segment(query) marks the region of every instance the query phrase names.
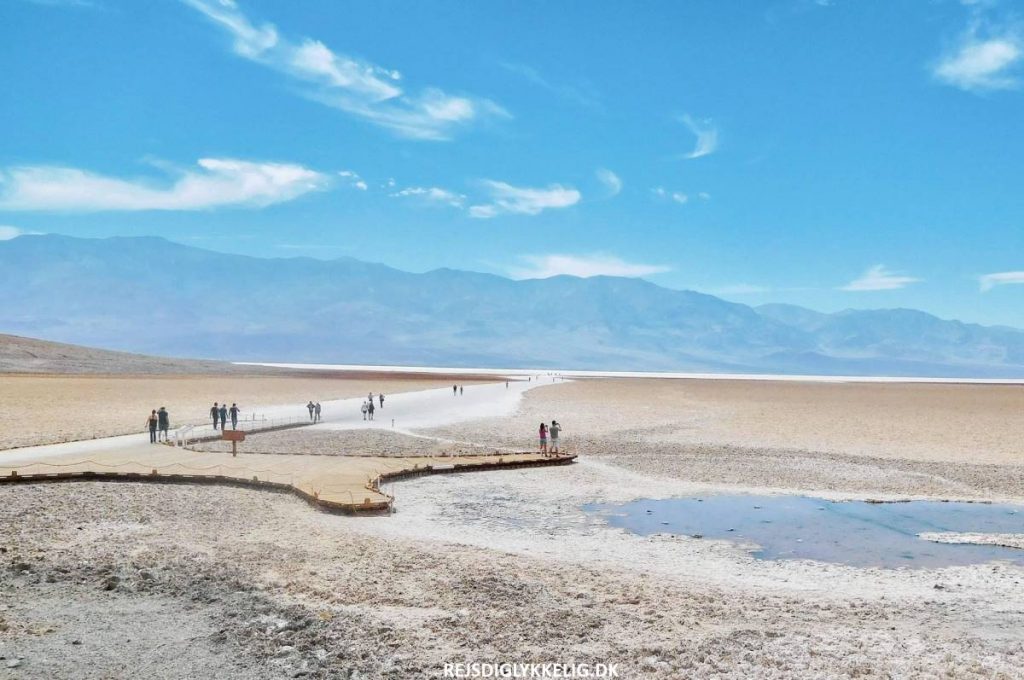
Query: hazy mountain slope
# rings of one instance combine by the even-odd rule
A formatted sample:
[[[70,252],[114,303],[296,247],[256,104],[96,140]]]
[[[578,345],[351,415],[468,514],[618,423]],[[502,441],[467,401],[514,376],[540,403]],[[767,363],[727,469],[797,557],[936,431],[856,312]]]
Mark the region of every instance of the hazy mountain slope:
[[[1024,374],[1024,332],[944,321],[907,310],[821,314],[797,307],[773,305],[756,309],[695,292],[669,290],[639,279],[558,277],[517,282],[494,275],[448,270],[414,274],[356,260],[266,259],[220,254],[152,238],[81,239],[52,236],[27,236],[0,243],[0,330],[69,342],[152,353],[243,360],[519,366],[637,370],[711,370],[840,373],[844,372],[965,375]]]

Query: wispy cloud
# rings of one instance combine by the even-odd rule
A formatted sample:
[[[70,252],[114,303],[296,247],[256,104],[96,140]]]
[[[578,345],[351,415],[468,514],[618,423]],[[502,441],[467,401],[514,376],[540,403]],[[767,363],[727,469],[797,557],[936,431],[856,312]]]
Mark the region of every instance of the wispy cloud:
[[[616,196],[621,192],[623,185],[621,178],[611,170],[604,168],[598,168],[595,172],[597,178],[606,189],[609,197]]]
[[[706,291],[707,292],[716,295],[757,295],[772,292],[772,288],[765,286],[751,284],[739,283],[724,286]]]
[[[684,192],[668,190],[661,186],[656,186],[650,190],[653,195],[659,198],[669,200],[679,204],[686,204],[689,200],[689,196]]]
[[[390,194],[392,197],[405,198],[415,198],[429,204],[444,205],[456,208],[460,208],[464,207],[466,200],[466,196],[440,187],[415,187],[408,187]]]
[[[11,225],[0,225],[0,241],[11,240],[20,236],[27,235],[35,235],[41,232],[27,231]]]
[[[595,111],[604,111],[604,105],[592,89],[584,85],[574,85],[553,83],[542,75],[537,69],[526,64],[509,62],[499,62],[500,67],[505,70],[521,77],[528,82],[550,92],[555,95],[565,100]]]
[[[508,113],[492,101],[480,97],[450,95],[437,88],[428,87],[415,94],[406,93],[401,86],[402,76],[400,72],[334,51],[318,40],[305,38],[294,41],[281,36],[276,26],[270,23],[254,24],[238,7],[234,0],[182,0],[227,32],[233,40],[233,50],[237,55],[268,67],[306,84],[303,94],[309,98],[388,129],[404,137],[431,140],[448,140],[455,129],[487,117],[507,117]]]
[[[628,262],[614,256],[602,254],[579,255],[563,254],[548,254],[544,255],[524,255],[519,258],[522,264],[508,268],[509,275],[517,279],[530,279],[547,278],[560,275],[567,275],[585,278],[602,275],[606,276],[641,277],[671,271],[668,266]]]
[[[688,159],[695,159],[712,154],[717,149],[718,143],[718,129],[710,119],[697,120],[687,114],[682,116],[681,120],[696,137],[695,147],[692,151],[684,156]]]
[[[841,287],[841,290],[855,292],[890,290],[900,289],[914,283],[920,282],[920,279],[892,272],[883,265],[879,264],[867,269],[862,276]]]
[[[197,161],[198,169],[182,171],[174,181],[161,185],[145,179],[125,179],[107,176],[76,168],[57,166],[23,166],[0,170],[0,209],[15,211],[79,211],[201,210],[226,206],[259,207],[291,200],[306,193],[325,188],[329,183],[327,176],[297,164],[255,162],[224,158],[204,158]]]
[[[368,184],[362,179],[358,173],[350,170],[343,170],[336,173],[348,182],[350,186],[362,191],[368,191]]]
[[[579,202],[581,198],[580,192],[571,187],[566,187],[559,184],[552,184],[544,188],[517,187],[504,182],[492,180],[481,180],[480,184],[489,194],[489,202],[471,206],[468,211],[471,217],[485,219],[507,213],[516,214],[535,215],[547,209],[567,208]]]
[[[1020,81],[1015,72],[1024,59],[1024,41],[1020,31],[1014,28],[1003,28],[995,32],[985,31],[981,22],[975,21],[953,46],[947,51],[933,67],[932,74],[939,81],[966,91],[983,91],[1013,89],[1019,87]]]
[[[1009,272],[990,273],[979,277],[980,289],[983,291],[988,291],[995,287],[1003,285],[1024,284],[1024,271],[1013,271]]]

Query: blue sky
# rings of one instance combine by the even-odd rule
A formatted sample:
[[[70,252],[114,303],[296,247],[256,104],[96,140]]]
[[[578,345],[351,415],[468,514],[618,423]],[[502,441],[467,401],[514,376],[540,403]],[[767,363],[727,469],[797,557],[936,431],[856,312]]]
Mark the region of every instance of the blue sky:
[[[264,0],[4,0],[0,14],[0,239],[29,231],[91,236],[158,234],[203,248],[264,256],[358,257],[414,271],[451,267],[526,277],[561,273],[638,275],[667,287],[696,289],[745,303],[788,302],[823,310],[910,306],[948,317],[1024,327],[1024,258],[1024,92],[1024,8],[1007,2],[802,0],[760,2],[292,2]]]

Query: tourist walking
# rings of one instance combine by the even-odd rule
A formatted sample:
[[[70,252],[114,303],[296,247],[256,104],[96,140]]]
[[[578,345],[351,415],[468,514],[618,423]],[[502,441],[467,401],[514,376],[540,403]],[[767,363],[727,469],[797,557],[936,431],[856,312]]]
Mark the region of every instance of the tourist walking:
[[[368,409],[367,402],[364,401],[362,404],[361,409],[364,421],[367,420],[368,413]]]
[[[552,420],[549,430],[550,436],[550,449],[551,453],[558,453],[559,449],[559,434],[561,430],[561,426],[556,420]]]
[[[239,416],[240,410],[236,403],[232,403],[232,405],[229,411],[230,416],[233,430],[237,429],[237,424]]]
[[[150,437],[150,443],[157,443],[157,431],[159,419],[155,408],[148,417],[147,421]]]
[[[459,388],[459,392],[461,396],[464,392],[464,386],[460,386]]]
[[[313,421],[314,419],[315,404],[311,399],[307,405],[308,413],[309,411],[310,420]]]
[[[219,413],[220,417],[221,425],[221,431],[223,432],[226,426],[227,421],[228,417],[228,409],[226,402],[221,404]]]
[[[379,396],[380,408],[383,409],[384,404],[385,396],[382,392]]]
[[[547,436],[548,432],[546,424],[542,422],[539,427],[539,440],[540,452],[547,455]]]
[[[321,414],[322,408],[320,403],[316,402],[314,406],[314,422],[319,422],[321,418]]]
[[[453,385],[453,396],[457,396],[458,391],[458,387],[457,385]]]
[[[157,412],[159,429],[164,441],[168,441],[169,419],[169,414],[165,407],[161,406]]]
[[[370,421],[374,420],[374,414],[375,408],[374,403],[372,400],[368,402],[368,415]]]
[[[213,406],[211,407],[210,412],[212,418],[213,424],[213,428],[215,431],[218,427],[219,419],[219,412],[220,414],[218,403],[214,402]]]

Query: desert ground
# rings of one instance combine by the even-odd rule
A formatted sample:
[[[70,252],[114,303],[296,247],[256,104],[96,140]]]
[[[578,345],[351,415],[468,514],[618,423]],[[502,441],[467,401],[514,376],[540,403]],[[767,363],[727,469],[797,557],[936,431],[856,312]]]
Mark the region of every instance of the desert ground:
[[[248,416],[256,405],[305,404],[309,401],[325,401],[380,393],[391,394],[453,385],[453,379],[466,384],[478,382],[464,377],[368,374],[353,375],[278,372],[270,375],[236,370],[228,375],[191,374],[178,375],[158,374],[126,375],[76,374],[41,375],[0,373],[0,449],[89,439],[143,431],[150,411],[164,405],[171,414],[171,426],[208,421],[210,408],[214,402],[238,403],[243,410],[243,417]]]
[[[756,559],[743,544],[664,534],[641,537],[611,527],[582,507],[588,503],[742,492],[811,494],[832,498],[1001,500],[1024,504],[1024,457],[1015,447],[1021,439],[1022,387],[983,385],[802,383],[674,380],[551,380],[545,377],[508,416],[478,418],[410,432],[315,427],[252,436],[248,443],[260,451],[355,456],[371,450],[394,456],[456,450],[519,449],[533,444],[537,423],[557,418],[564,426],[563,443],[581,455],[573,466],[423,477],[391,484],[396,513],[379,517],[345,517],[318,512],[292,496],[246,489],[125,483],[74,483],[0,486],[0,677],[264,677],[383,678],[440,677],[444,663],[482,661],[615,663],[621,677],[852,677],[1017,678],[1024,666],[1024,569],[1003,562],[934,569],[857,568],[809,561]],[[1022,533],[997,537],[1006,546],[1024,539]]]

